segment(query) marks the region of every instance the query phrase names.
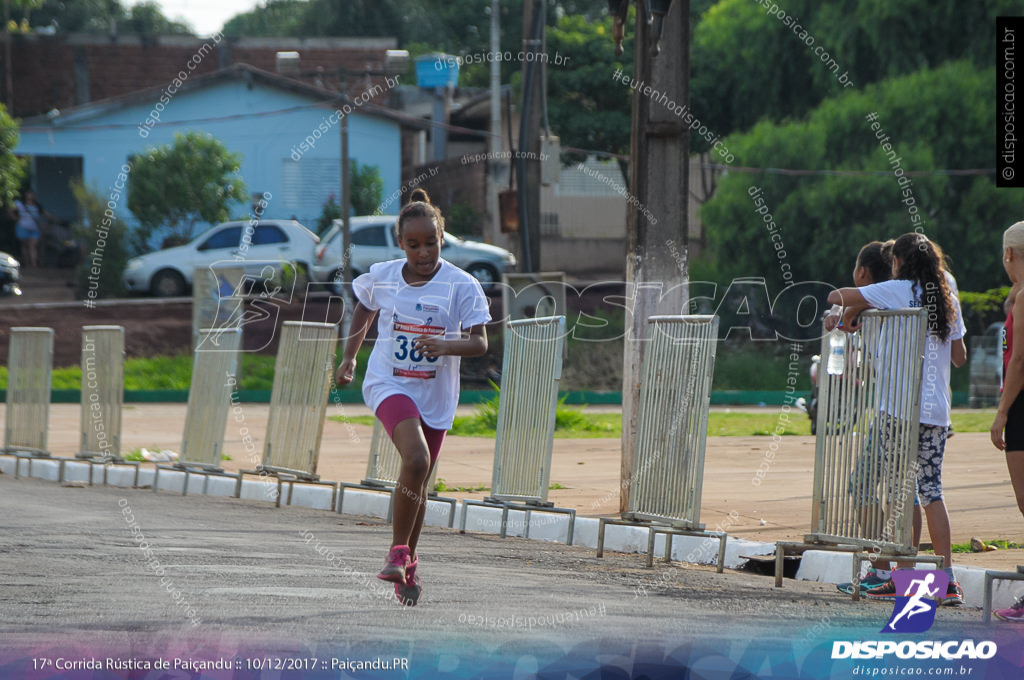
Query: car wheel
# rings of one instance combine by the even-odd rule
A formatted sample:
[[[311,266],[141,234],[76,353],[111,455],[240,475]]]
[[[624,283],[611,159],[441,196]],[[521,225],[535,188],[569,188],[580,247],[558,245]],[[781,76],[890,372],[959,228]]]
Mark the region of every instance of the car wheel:
[[[337,268],[330,273],[325,282],[326,288],[331,295],[340,297],[344,295],[345,291],[344,274],[344,270],[341,268]]]
[[[485,290],[489,290],[493,289],[500,279],[498,271],[493,265],[486,263],[473,263],[465,270],[478,281]]]
[[[152,279],[150,289],[153,295],[157,297],[178,297],[184,295],[186,291],[186,283],[182,275],[176,271],[167,269],[157,272]]]

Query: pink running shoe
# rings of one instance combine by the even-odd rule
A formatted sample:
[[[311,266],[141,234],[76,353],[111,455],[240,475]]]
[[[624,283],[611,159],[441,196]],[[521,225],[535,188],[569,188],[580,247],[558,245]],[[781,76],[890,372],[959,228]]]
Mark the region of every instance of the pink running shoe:
[[[396,583],[404,583],[406,580],[406,570],[410,563],[410,548],[406,545],[397,545],[392,547],[387,558],[385,566],[378,575],[379,579]]]
[[[422,591],[420,580],[416,574],[416,570],[418,565],[418,558],[410,563],[406,568],[405,572],[406,576],[404,583],[395,583],[394,587],[397,598],[403,605],[410,606],[415,606]]]
[[[1012,608],[996,610],[992,613],[1001,620],[1013,623],[1024,623],[1024,595],[1021,595],[1016,601]]]

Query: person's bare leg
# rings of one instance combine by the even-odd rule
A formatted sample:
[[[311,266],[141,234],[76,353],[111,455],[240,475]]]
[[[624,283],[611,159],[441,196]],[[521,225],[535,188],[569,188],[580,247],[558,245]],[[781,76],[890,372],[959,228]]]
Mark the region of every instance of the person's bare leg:
[[[416,550],[419,538],[425,519],[425,515],[427,508],[427,504],[424,499],[424,503],[420,507],[407,544],[410,549],[410,560],[416,559]],[[421,494],[422,498],[426,499],[430,490],[427,488],[430,477],[436,464],[436,459],[430,463],[427,475],[422,487]]]
[[[402,465],[394,493],[393,536],[392,547],[399,545],[410,545],[415,527],[425,505],[425,496],[423,491],[430,467],[429,451],[418,418],[409,418],[399,422],[393,432],[392,439],[402,458]]]
[[[912,518],[913,545],[916,549],[920,548],[922,529],[922,515],[921,506],[915,505],[913,509]],[[899,561],[895,564],[895,568],[904,569],[912,569],[915,565],[915,561]],[[947,515],[946,522],[946,527],[947,545],[949,541],[949,524]],[[929,523],[930,536],[933,529],[931,523]],[[933,536],[933,545],[937,545]],[[950,566],[947,557],[947,562],[945,566]],[[894,568],[891,564],[889,568]]]
[[[943,500],[939,500],[924,506],[924,514],[927,520],[928,529],[935,555],[941,555],[944,559],[944,567],[949,569],[952,565],[951,548],[951,530],[947,510]]]
[[[1010,475],[1011,482],[1016,498],[1017,506],[1023,517],[1024,515],[1024,451],[1007,451],[1006,454],[1007,465]]]

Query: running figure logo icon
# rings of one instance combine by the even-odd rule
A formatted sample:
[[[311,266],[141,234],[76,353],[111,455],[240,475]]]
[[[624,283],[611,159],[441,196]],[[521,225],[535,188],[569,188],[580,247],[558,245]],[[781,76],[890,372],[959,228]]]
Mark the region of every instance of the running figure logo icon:
[[[933,623],[938,603],[946,594],[950,576],[943,570],[898,570],[893,572],[892,576],[897,592],[903,594],[897,596],[892,616],[881,632],[888,633],[920,633],[929,629]]]

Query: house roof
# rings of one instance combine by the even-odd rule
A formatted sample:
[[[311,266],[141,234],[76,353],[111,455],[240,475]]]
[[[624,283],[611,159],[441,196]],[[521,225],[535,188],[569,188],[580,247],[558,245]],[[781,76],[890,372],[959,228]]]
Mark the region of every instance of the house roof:
[[[259,84],[285,91],[325,104],[330,103],[338,105],[349,104],[361,114],[386,119],[403,126],[421,129],[429,126],[429,122],[416,120],[371,102],[356,106],[350,97],[337,92],[332,92],[280,74],[266,71],[244,63],[238,63],[210,73],[193,75],[185,80],[174,94],[198,91],[227,82],[240,81]],[[56,116],[40,115],[25,119],[21,126],[21,131],[34,131],[76,126],[90,119],[125,108],[141,104],[148,105],[160,100],[168,85],[164,85],[137,90],[126,94],[85,104],[60,111]]]

